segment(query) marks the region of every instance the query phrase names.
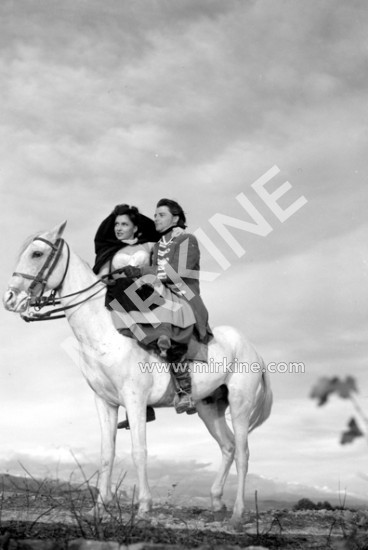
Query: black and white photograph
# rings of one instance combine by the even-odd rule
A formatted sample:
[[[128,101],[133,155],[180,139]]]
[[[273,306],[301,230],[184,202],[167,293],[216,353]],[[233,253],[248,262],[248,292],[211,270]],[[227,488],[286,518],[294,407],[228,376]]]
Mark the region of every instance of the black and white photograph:
[[[2,0],[0,7],[0,226],[1,283],[0,460],[0,547],[6,550],[71,550],[296,549],[366,550],[368,546],[368,272],[367,171],[368,4],[361,0]]]

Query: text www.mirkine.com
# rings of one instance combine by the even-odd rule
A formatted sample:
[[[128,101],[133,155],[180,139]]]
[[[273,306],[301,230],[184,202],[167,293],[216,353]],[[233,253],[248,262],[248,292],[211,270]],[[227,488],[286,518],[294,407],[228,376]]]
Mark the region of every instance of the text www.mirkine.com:
[[[147,373],[160,372],[172,372],[179,373],[188,369],[188,363],[190,372],[195,373],[257,373],[262,372],[276,373],[301,374],[305,373],[305,364],[301,362],[277,362],[261,363],[255,362],[249,363],[236,360],[229,362],[225,357],[223,361],[219,361],[209,360],[208,363],[196,361],[185,363],[155,362],[138,362],[141,372]]]

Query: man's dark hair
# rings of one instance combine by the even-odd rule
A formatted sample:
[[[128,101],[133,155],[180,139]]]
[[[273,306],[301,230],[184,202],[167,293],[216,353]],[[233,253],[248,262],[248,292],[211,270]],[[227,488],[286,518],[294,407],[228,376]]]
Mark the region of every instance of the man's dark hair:
[[[170,213],[174,216],[178,216],[179,218],[177,225],[178,226],[184,229],[186,228],[186,217],[184,212],[181,206],[175,201],[168,199],[164,198],[159,200],[156,206],[157,208],[160,207],[165,206],[169,209]]]

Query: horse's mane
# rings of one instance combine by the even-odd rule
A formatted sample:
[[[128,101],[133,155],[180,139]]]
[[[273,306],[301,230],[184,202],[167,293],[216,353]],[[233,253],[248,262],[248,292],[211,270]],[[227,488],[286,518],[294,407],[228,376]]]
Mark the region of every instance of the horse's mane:
[[[85,260],[78,255],[78,257],[83,264],[90,270],[92,270],[92,268],[90,264]]]

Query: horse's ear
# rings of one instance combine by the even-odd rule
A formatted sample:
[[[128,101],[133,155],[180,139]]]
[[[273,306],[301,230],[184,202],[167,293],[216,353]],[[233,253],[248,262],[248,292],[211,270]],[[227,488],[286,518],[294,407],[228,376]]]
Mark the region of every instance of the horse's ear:
[[[65,227],[67,223],[67,219],[60,224],[56,226],[49,232],[49,236],[50,240],[54,241],[61,237],[64,231]]]

